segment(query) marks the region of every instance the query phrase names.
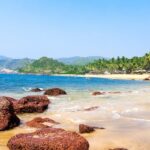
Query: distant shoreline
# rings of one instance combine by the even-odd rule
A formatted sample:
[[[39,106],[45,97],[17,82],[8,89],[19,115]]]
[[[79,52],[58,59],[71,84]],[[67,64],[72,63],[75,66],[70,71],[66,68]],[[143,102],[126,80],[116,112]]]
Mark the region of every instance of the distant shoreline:
[[[142,75],[138,74],[107,74],[109,75],[99,74],[96,75],[92,74],[78,75],[72,74],[52,74],[55,76],[65,76],[78,77],[93,78],[99,78],[114,79],[129,80],[144,80],[144,79],[149,77],[150,75],[150,74],[140,74]]]
[[[53,76],[57,76],[72,77],[77,77],[92,78],[100,78],[111,79],[126,80],[143,80],[147,78],[149,78],[150,80],[150,74],[146,73],[148,74],[83,74],[85,75],[77,74],[43,74],[27,73],[16,73],[15,74],[30,75],[42,75]],[[0,73],[1,74],[14,74],[14,73]]]

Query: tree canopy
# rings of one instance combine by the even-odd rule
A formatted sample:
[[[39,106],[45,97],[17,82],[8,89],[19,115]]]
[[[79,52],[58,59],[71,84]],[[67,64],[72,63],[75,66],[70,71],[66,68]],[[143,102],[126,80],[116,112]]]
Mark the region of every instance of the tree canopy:
[[[37,60],[30,64],[28,64],[24,67],[18,70],[21,72],[28,73],[33,73],[52,74],[76,74],[95,73],[105,73],[106,71],[110,73],[131,73],[135,72],[139,70],[146,70],[146,71],[150,70],[150,53],[146,53],[143,57],[131,57],[133,58],[120,57],[108,59],[100,59],[86,65],[65,65],[65,64],[51,58],[43,57]]]

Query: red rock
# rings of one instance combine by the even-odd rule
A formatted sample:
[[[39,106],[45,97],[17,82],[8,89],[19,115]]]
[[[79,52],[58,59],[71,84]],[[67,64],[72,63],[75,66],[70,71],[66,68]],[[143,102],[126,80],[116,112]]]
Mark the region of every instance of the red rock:
[[[106,92],[95,91],[97,92],[93,92],[92,95],[96,96],[97,95],[104,95],[105,93]]]
[[[30,92],[39,92],[44,91],[39,88],[34,88],[30,90],[32,91]]]
[[[4,96],[7,100],[11,101],[12,102],[17,100],[11,97],[5,96]]]
[[[88,141],[81,136],[75,132],[66,131],[62,129],[50,128],[44,128],[44,129],[36,131],[36,132],[25,134],[19,134],[11,138],[8,142],[7,146],[8,146],[10,150],[87,150],[89,149],[89,145]]]
[[[94,128],[87,125],[81,124],[79,126],[79,132],[82,133],[90,133],[95,131],[95,129]]]
[[[12,101],[13,103],[14,108],[16,113],[31,113],[36,112],[41,113],[48,108],[48,106],[50,102],[48,98],[46,97],[48,96],[43,96],[35,95],[33,96],[28,96],[24,97],[19,100],[15,101]]]
[[[26,123],[28,125],[26,126],[38,128],[43,128],[52,127],[54,125],[59,124],[59,123],[53,120],[48,118],[43,118],[37,117],[32,120]],[[48,123],[51,125],[47,125],[43,123]]]
[[[127,150],[129,149],[121,148],[116,148],[112,149],[108,149],[111,150]]]
[[[80,124],[79,127],[79,132],[82,133],[90,133],[95,131],[95,129],[101,129],[102,130],[106,128],[101,127],[89,126],[84,124]]]
[[[59,88],[53,88],[51,89],[47,89],[44,94],[45,95],[53,96],[66,95],[67,93],[63,90]]]
[[[0,131],[7,130],[17,126],[20,124],[20,119],[15,115],[12,102],[10,101],[5,97],[0,97]]]
[[[150,80],[150,77],[148,77],[143,80],[148,81]]]

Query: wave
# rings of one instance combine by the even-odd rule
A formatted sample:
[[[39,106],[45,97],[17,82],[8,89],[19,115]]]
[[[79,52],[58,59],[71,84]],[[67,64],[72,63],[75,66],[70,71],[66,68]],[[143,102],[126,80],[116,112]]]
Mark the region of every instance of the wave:
[[[134,120],[135,121],[146,122],[150,122],[150,119],[137,118],[128,117],[124,117],[127,119]]]
[[[22,89],[26,92],[30,92],[33,88],[31,87],[27,88],[23,87]],[[41,90],[45,90],[43,88],[39,88]]]

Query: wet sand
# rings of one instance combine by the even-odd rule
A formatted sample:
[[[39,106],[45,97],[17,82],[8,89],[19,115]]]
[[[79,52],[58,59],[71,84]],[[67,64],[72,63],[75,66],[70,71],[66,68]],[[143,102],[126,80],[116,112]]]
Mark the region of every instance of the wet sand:
[[[81,134],[90,142],[90,150],[107,150],[111,148],[123,147],[132,150],[149,150],[150,148],[150,101],[149,99],[150,95],[148,89],[144,90],[129,93],[117,94],[109,94],[101,96],[92,96],[91,93],[84,92],[78,93],[70,93],[66,96],[54,97],[50,97],[52,103],[47,111],[41,114],[24,114],[19,116],[22,121],[22,125],[18,127],[8,131],[0,132],[0,150],[8,150],[6,145],[8,140],[13,136],[19,133],[28,133],[33,131],[36,129],[25,126],[25,122],[30,120],[38,116],[44,117],[48,117],[56,121],[62,123],[53,127],[58,127],[63,128],[67,130],[74,131],[78,132],[78,125],[81,123],[94,126],[103,127],[107,129],[101,130],[96,130],[95,132],[88,134]],[[86,109],[97,105],[97,109],[92,110],[87,112]]]

